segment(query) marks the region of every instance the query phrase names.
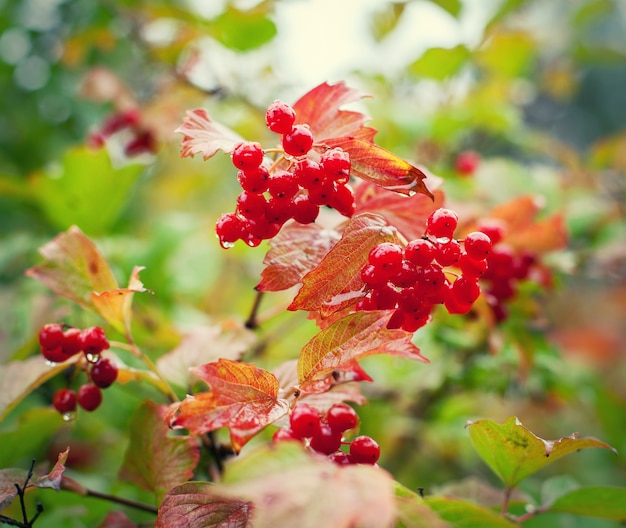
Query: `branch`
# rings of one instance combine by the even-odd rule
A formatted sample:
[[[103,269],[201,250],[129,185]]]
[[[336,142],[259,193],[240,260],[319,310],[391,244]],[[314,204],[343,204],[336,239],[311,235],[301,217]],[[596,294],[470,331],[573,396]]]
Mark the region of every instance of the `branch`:
[[[81,496],[86,496],[104,500],[150,513],[157,514],[159,510],[154,506],[133,500],[90,489],[71,478],[63,476],[61,482],[61,489],[75,493]]]

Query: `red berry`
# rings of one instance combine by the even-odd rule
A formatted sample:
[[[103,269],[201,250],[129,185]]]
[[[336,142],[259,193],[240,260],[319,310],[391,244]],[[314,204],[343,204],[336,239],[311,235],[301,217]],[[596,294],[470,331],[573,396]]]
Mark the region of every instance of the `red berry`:
[[[237,177],[239,183],[243,190],[254,193],[260,194],[268,190],[269,171],[263,165],[255,169],[238,172]]]
[[[332,179],[326,179],[321,181],[316,185],[310,186],[308,189],[309,200],[314,204],[320,206],[329,205],[331,198],[337,191],[337,185]]]
[[[294,204],[294,200],[290,198],[280,198],[272,197],[267,202],[265,214],[266,220],[271,223],[283,224],[288,220],[293,217],[295,205]]]
[[[342,432],[333,430],[328,424],[321,424],[319,430],[314,433],[310,441],[310,446],[314,451],[328,455],[329,455],[335,452],[340,448],[342,439]]]
[[[302,187],[309,189],[314,186],[320,185],[324,181],[326,177],[324,172],[320,165],[315,161],[308,158],[303,158],[296,161],[294,165],[294,174],[298,183]]]
[[[380,447],[370,436],[358,436],[350,443],[350,454],[351,460],[355,463],[374,464],[378,461],[380,454]]]
[[[77,328],[70,328],[64,331],[64,338],[62,346],[64,355],[65,354],[69,357],[74,355],[78,353],[82,350],[81,331]]]
[[[477,279],[473,279],[461,276],[454,283],[449,294],[452,295],[462,304],[473,304],[480,295],[480,288],[478,284]]]
[[[462,253],[459,258],[457,265],[461,271],[464,276],[477,278],[481,276],[486,272],[487,268],[487,261],[483,259],[479,260],[472,258],[468,255],[466,253]]]
[[[482,232],[488,236],[492,243],[494,245],[498,244],[504,237],[506,230],[504,226],[500,221],[496,220],[487,220],[480,223],[478,227],[478,231]]]
[[[67,360],[70,356],[65,354],[62,347],[60,346],[53,348],[41,347],[41,353],[46,360],[55,363],[61,363]]]
[[[219,239],[221,245],[225,248],[230,247],[238,240],[242,239],[245,234],[245,223],[244,219],[234,213],[225,213],[216,221],[216,233]]]
[[[77,396],[78,403],[85,411],[92,411],[99,407],[102,401],[102,393],[99,387],[93,384],[85,384],[78,389]]]
[[[427,232],[432,235],[438,238],[452,238],[458,223],[458,214],[452,210],[443,208],[439,208],[431,213],[427,220]]]
[[[405,259],[402,262],[400,271],[395,275],[391,278],[391,282],[395,285],[401,288],[405,288],[413,286],[417,280],[418,274],[417,267],[410,261]]]
[[[315,222],[319,213],[319,206],[312,203],[307,195],[302,194],[294,198],[294,204],[293,217],[295,221],[301,224],[307,224]]]
[[[460,315],[468,313],[472,307],[472,303],[466,303],[459,300],[452,292],[452,288],[450,288],[447,294],[444,299],[444,304],[449,314],[456,314]]]
[[[43,348],[53,349],[62,346],[64,341],[64,336],[62,326],[57,323],[45,324],[40,330],[38,337],[40,346]]]
[[[287,171],[279,171],[272,175],[271,175],[268,181],[268,188],[269,192],[273,197],[280,198],[291,198],[295,196],[299,189],[299,186],[296,177],[291,173]]]
[[[266,200],[263,194],[259,194],[247,191],[243,191],[237,198],[237,212],[247,218],[258,218],[265,215],[266,207]]]
[[[467,235],[464,240],[464,248],[466,253],[471,257],[478,260],[487,258],[491,251],[492,247],[492,242],[488,235],[479,231],[472,232]]]
[[[509,247],[501,245],[493,249],[487,259],[488,267],[484,276],[484,278],[492,280],[497,279],[507,279],[512,277],[515,271],[514,267],[515,261],[515,257],[513,252]]]
[[[85,355],[96,356],[100,354],[104,350],[108,349],[110,346],[103,329],[100,327],[91,327],[81,331],[80,338],[81,348]]]
[[[477,152],[470,150],[466,150],[458,154],[455,160],[455,167],[456,171],[462,175],[470,175],[474,173],[478,166],[480,162],[480,156]]]
[[[372,304],[376,310],[383,310],[396,308],[398,297],[398,293],[392,285],[386,283],[382,285],[372,289],[369,294],[371,299]]]
[[[405,258],[417,266],[422,266],[430,264],[434,258],[435,252],[435,245],[427,239],[417,239],[408,243],[405,249]]]
[[[90,373],[92,382],[97,386],[101,388],[107,388],[117,379],[118,373],[118,368],[110,359],[100,357],[92,367]]]
[[[304,403],[299,403],[293,408],[289,418],[291,430],[296,438],[309,438],[318,432],[320,428],[321,416],[319,410]]]
[[[335,148],[326,151],[322,154],[320,164],[324,171],[327,177],[330,177],[338,183],[347,183],[350,175],[351,163],[349,153],[340,148]]]
[[[256,219],[249,219],[247,222],[247,226],[248,234],[261,240],[265,240],[270,239],[277,235],[283,224],[271,223],[264,217]]]
[[[329,198],[328,205],[333,208],[345,217],[352,217],[356,208],[354,192],[350,186],[345,184],[337,184]]]
[[[266,112],[265,121],[268,128],[272,131],[278,134],[286,134],[290,132],[294,123],[296,115],[294,109],[289,105],[279,100],[276,100],[270,104]]]
[[[285,153],[295,157],[306,155],[312,147],[313,143],[313,136],[308,125],[301,125],[295,125],[288,133],[283,136],[282,143]]]
[[[387,283],[388,281],[387,277],[383,274],[379,273],[378,268],[371,264],[367,264],[362,268],[360,276],[364,283],[371,287],[377,287]]]
[[[455,239],[451,239],[446,242],[437,244],[435,252],[435,259],[443,267],[449,266],[457,263],[461,253],[460,244]]]
[[[337,451],[328,455],[328,459],[338,465],[349,465],[353,463],[351,458],[349,454],[342,451]]]
[[[368,258],[369,263],[376,267],[380,273],[386,277],[390,278],[401,270],[404,253],[403,247],[398,244],[387,242],[376,245],[369,253]]]
[[[338,403],[331,406],[326,415],[326,420],[331,429],[334,431],[342,433],[355,427],[358,423],[358,417],[356,411],[350,406],[344,403]]]
[[[301,441],[301,439],[295,436],[291,430],[287,428],[280,428],[275,431],[272,437],[272,443],[275,443],[285,441]]]
[[[236,145],[232,153],[232,164],[239,169],[246,171],[250,171],[257,168],[262,164],[264,155],[261,145],[257,142],[251,142],[245,141]]]
[[[64,388],[56,391],[53,397],[52,403],[55,408],[59,413],[64,414],[72,413],[76,410],[77,400],[76,393],[72,390],[68,388]]]

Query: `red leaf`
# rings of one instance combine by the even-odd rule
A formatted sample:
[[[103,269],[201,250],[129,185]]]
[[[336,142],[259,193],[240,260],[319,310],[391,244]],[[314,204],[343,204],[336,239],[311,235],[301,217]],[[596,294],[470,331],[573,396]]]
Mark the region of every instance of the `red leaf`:
[[[278,398],[279,385],[275,376],[269,372],[249,364],[222,359],[196,368],[192,371],[211,386],[211,390],[188,397],[182,402],[173,405],[169,413],[171,427],[187,427],[193,434],[197,435],[224,427],[229,428],[233,448],[237,451],[263,428],[288,412],[289,405],[286,401]]]
[[[124,462],[119,476],[124,480],[138,484],[142,488],[155,493],[159,502],[171,487],[191,479],[200,456],[199,449],[195,439],[187,436],[169,436],[169,429],[164,420],[167,407],[147,401],[139,407],[130,424],[130,443],[126,451]]]
[[[355,192],[356,214],[367,211],[379,214],[384,217],[388,224],[394,226],[408,240],[415,240],[424,234],[427,219],[431,212],[444,205],[444,193],[440,190],[433,190],[434,200],[429,199],[425,194],[415,194],[408,196],[389,191],[379,186],[366,182],[357,186]]]
[[[320,311],[323,318],[355,302],[364,295],[363,289],[364,285],[360,277],[360,271],[367,262],[367,256],[372,248],[382,242],[398,242],[395,229],[387,225],[383,218],[374,214],[365,213],[352,217],[345,229],[341,239],[337,242],[316,267],[302,278],[302,287],[288,309],[297,310]]]
[[[332,85],[322,83],[300,98],[293,106],[296,113],[296,123],[309,124],[316,143],[331,137],[353,136],[371,143],[376,133],[375,129],[363,126],[370,118],[360,112],[341,110],[343,105],[360,100],[366,96],[353,89],[349,88],[343,83]]]
[[[258,291],[279,291],[287,289],[301,282],[303,276],[317,266],[333,245],[337,242],[339,235],[334,231],[324,228],[316,223],[304,225],[296,223],[288,223],[270,242],[270,249],[264,259],[265,268],[263,269],[261,282],[256,287]]]
[[[326,145],[332,148],[339,147],[350,154],[351,166],[351,174],[364,180],[368,181],[395,192],[408,195],[415,193],[421,193],[433,198],[432,194],[425,184],[426,174],[416,167],[383,148],[377,145],[356,137],[337,137],[323,141]]]
[[[252,503],[235,498],[222,498],[213,494],[213,485],[205,482],[191,482],[171,489],[160,506],[155,528],[250,528],[252,525],[250,521],[253,509]]]
[[[106,516],[104,520],[99,524],[97,528],[136,528],[137,524],[129,519],[125,513],[118,511],[110,511]]]
[[[92,291],[100,292],[117,289],[118,285],[108,264],[92,241],[77,227],[73,226],[66,232],[62,233],[40,248],[40,253],[46,259],[44,263],[28,269],[24,274],[39,281],[56,293],[69,299],[86,308],[94,308],[91,297]]]
[[[229,154],[234,149],[235,145],[243,140],[240,136],[230,129],[223,125],[211,120],[205,109],[195,109],[187,111],[182,125],[174,131],[184,135],[181,145],[181,157],[195,156],[197,154],[201,154],[205,160],[215,155],[219,149]]]
[[[303,348],[300,354],[298,365],[298,380],[303,385],[335,370],[351,369],[356,359],[375,354],[389,354],[396,355],[426,362],[428,361],[411,341],[413,334],[402,330],[390,330],[385,327],[390,316],[389,312],[364,312],[360,311],[347,316],[339,320],[313,337]]]

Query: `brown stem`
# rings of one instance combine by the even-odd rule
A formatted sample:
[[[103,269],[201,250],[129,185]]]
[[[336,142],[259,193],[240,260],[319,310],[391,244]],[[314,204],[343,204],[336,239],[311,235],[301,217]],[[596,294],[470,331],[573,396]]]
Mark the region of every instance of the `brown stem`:
[[[250,313],[247,319],[244,324],[245,327],[249,329],[254,330],[259,327],[258,318],[258,314],[261,301],[263,296],[263,292],[257,290]]]
[[[504,491],[503,504],[502,502],[501,515],[506,516],[510,499],[513,490],[514,489],[510,487],[506,487]]]
[[[150,505],[129,499],[108,494],[86,488],[85,491],[86,491],[85,495],[88,496],[105,500],[122,505],[150,513],[157,514],[158,510],[155,506]]]

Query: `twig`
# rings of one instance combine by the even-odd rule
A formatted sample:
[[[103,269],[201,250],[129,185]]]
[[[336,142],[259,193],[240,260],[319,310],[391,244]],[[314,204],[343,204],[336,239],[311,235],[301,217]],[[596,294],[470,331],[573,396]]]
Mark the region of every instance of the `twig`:
[[[20,505],[23,521],[21,522],[15,519],[0,515],[0,523],[6,524],[12,526],[16,526],[22,528],[32,528],[34,523],[43,511],[43,507],[39,502],[36,506],[36,513],[33,518],[29,521],[24,498],[26,489],[31,478],[32,478],[34,470],[35,460],[33,459],[23,484],[21,486],[17,483],[14,483],[20,503]]]
[[[85,495],[88,496],[104,500],[136,509],[155,514],[158,514],[158,508],[154,506],[129,499],[85,488]]]
[[[258,313],[260,305],[264,292],[257,290],[250,313],[247,319],[244,324],[245,327],[249,329],[254,330],[258,328]]]

